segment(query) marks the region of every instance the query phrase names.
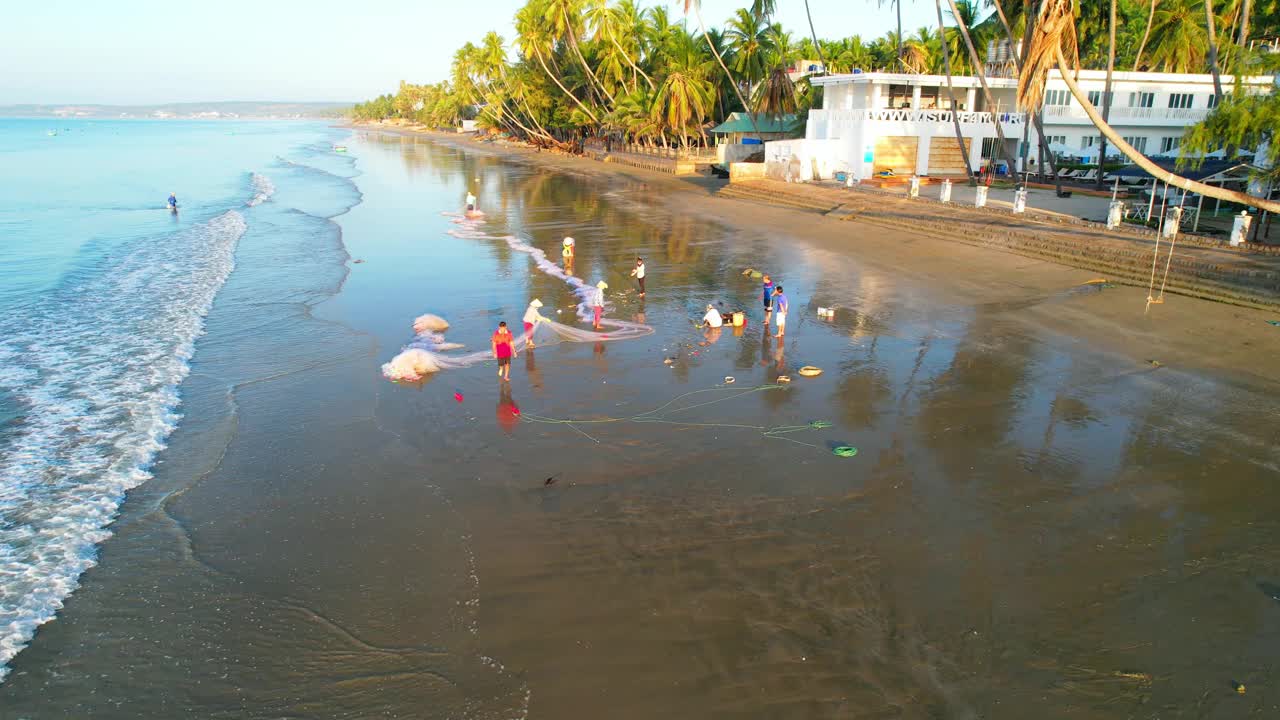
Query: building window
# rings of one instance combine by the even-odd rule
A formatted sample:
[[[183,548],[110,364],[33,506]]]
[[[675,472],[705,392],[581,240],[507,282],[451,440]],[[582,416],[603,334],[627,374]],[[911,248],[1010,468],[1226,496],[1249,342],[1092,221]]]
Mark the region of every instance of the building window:
[[[1129,107],[1136,108],[1149,108],[1153,107],[1154,101],[1154,93],[1150,92],[1134,92],[1129,94]]]
[[[1172,109],[1186,109],[1192,107],[1193,95],[1190,93],[1173,93],[1169,95],[1168,107]]]
[[[984,138],[982,142],[981,155],[982,159],[994,159],[999,140],[999,138]]]
[[[1216,108],[1219,103],[1219,97],[1215,94],[1209,94],[1208,99],[1207,107],[1210,109]]]
[[[1089,91],[1088,96],[1089,102],[1096,107],[1100,108],[1104,106],[1104,99],[1105,101],[1109,95],[1109,104],[1114,104],[1114,93],[1106,93],[1102,91]]]
[[[1047,106],[1067,106],[1070,101],[1070,95],[1068,90],[1047,90],[1045,93],[1045,99],[1044,104]]]
[[[1060,135],[1054,135],[1052,136],[1046,136],[1045,140],[1047,144],[1051,144],[1058,143],[1056,144],[1066,145],[1066,136]]]
[[[1161,144],[1160,153],[1169,153],[1178,148],[1180,143],[1180,137],[1163,137],[1161,140]]]
[[[1088,148],[1092,147],[1099,142],[1099,136],[1082,136],[1081,147],[1084,148]]]
[[[1140,153],[1146,153],[1147,137],[1130,136],[1126,136],[1122,139]]]

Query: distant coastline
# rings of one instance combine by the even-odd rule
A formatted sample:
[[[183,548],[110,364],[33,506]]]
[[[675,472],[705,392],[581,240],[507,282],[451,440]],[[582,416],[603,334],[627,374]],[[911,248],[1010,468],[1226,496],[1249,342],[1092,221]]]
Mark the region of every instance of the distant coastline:
[[[351,103],[323,102],[269,102],[233,101],[223,102],[170,103],[146,105],[62,104],[32,104],[0,105],[0,117],[21,118],[101,119],[237,120],[302,119],[334,119],[344,117],[352,107]]]

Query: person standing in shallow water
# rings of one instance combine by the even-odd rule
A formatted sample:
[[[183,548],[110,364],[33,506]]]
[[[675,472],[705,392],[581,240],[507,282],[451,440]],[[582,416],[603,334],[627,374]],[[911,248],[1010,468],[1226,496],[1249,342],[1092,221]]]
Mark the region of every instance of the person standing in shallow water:
[[[503,381],[509,381],[510,366],[512,360],[516,355],[514,347],[514,339],[505,322],[499,322],[499,327],[492,337],[491,344],[494,355],[498,362],[498,376]]]
[[[640,292],[638,296],[644,297],[646,293],[645,288],[645,282],[646,268],[642,258],[636,257],[636,267],[632,270],[631,275],[637,279]]]
[[[774,287],[773,302],[776,313],[776,324],[778,329],[777,338],[782,338],[785,333],[785,329],[787,314],[789,307],[789,301],[785,295],[782,285]]]
[[[764,324],[766,327],[769,325],[772,309],[773,283],[769,275],[765,274],[763,277],[763,294]]]
[[[593,309],[593,329],[599,330],[604,307],[604,291],[609,286],[602,280],[597,283],[597,285],[591,296],[591,305]]]

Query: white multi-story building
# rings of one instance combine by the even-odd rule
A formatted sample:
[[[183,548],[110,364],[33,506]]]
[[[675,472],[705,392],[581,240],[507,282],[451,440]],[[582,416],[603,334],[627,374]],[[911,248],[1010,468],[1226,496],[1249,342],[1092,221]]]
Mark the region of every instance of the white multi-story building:
[[[953,113],[959,120],[971,166],[977,168],[987,161],[1011,157],[1022,171],[1022,142],[1028,142],[1027,162],[1034,165],[1040,152],[1035,127],[1029,127],[1027,115],[1016,108],[1016,78],[988,78],[993,104],[987,104],[977,77],[952,77],[955,101],[953,105],[945,76],[872,72],[811,77],[811,84],[824,88],[823,108],[810,111],[804,140],[768,142],[765,162],[783,163],[802,178],[828,178],[840,170],[862,180],[888,168],[899,174],[963,176],[964,163],[955,134]],[[1113,74],[1110,123],[1135,148],[1149,155],[1175,154],[1185,129],[1205,117],[1215,102],[1211,75],[1117,72]],[[1055,70],[1047,80],[1042,118],[1045,139],[1061,154],[1096,157],[1100,135]],[[1105,71],[1080,71],[1078,83],[1100,109],[1103,105]],[[1269,77],[1248,77],[1242,80],[1248,92],[1268,92],[1274,81]],[[1006,153],[999,152],[996,122],[1005,135]],[[1223,75],[1222,82],[1228,93],[1235,86],[1235,78]]]

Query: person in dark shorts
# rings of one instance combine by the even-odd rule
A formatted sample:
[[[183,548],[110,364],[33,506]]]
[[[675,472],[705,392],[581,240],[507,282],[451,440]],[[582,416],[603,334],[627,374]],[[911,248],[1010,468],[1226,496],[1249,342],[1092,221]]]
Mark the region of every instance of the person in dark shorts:
[[[491,343],[494,355],[498,362],[498,376],[503,381],[509,381],[510,366],[512,358],[516,356],[514,345],[514,337],[507,327],[505,321],[499,323],[499,327],[492,337]]]
[[[765,274],[763,277],[763,292],[764,326],[769,325],[773,305],[772,301],[773,295],[773,283],[769,275]]]

